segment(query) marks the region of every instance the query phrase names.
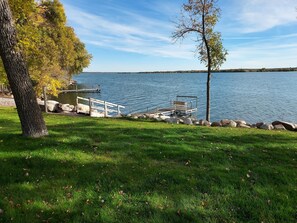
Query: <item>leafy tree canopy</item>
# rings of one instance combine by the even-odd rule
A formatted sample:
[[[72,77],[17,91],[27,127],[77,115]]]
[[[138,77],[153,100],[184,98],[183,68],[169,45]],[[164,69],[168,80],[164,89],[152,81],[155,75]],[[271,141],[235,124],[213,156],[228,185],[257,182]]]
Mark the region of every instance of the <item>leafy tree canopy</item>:
[[[67,86],[73,74],[77,74],[90,64],[91,55],[87,53],[85,46],[78,38],[72,28],[66,25],[66,17],[63,6],[58,0],[43,0],[39,1],[31,0],[8,0],[13,14],[18,36],[19,46],[23,53],[27,63],[31,79],[33,81],[37,95],[41,94],[43,86],[47,86],[49,93],[56,95],[60,88]],[[0,82],[6,83],[5,73],[1,62],[0,65]]]
[[[182,10],[182,14],[180,20],[177,24],[175,32],[173,34],[173,40],[181,39],[185,38],[188,34],[193,34],[195,39],[197,43],[196,49],[199,56],[200,61],[212,70],[217,70],[225,62],[227,53],[225,49],[222,44],[221,34],[219,32],[215,32],[214,28],[218,21],[220,16],[220,9],[216,5],[217,0],[188,0],[188,2],[183,5]]]
[[[210,121],[210,88],[211,70],[218,70],[223,63],[225,62],[227,53],[226,49],[223,46],[220,32],[215,32],[214,28],[217,23],[219,19],[220,13],[220,8],[216,6],[218,0],[188,0],[188,3],[183,4],[181,18],[177,24],[175,32],[173,34],[173,40],[182,39],[190,34],[194,35],[195,39],[197,43],[196,50],[199,55],[199,59],[201,63],[205,64],[207,68],[207,72],[206,113],[206,120]]]

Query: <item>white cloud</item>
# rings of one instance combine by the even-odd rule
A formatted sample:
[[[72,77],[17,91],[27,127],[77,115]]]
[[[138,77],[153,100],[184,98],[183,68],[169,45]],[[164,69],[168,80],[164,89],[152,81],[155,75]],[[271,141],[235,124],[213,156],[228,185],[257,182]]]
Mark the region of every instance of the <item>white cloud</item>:
[[[121,51],[163,57],[168,57],[188,59],[193,58],[193,53],[189,50],[194,48],[192,44],[183,44],[182,47],[175,43],[174,45],[170,37],[174,25],[169,22],[158,21],[158,20],[145,17],[128,11],[124,11],[125,16],[129,16],[131,22],[127,23],[114,21],[110,18],[107,18],[85,12],[75,7],[66,4],[65,6],[70,23],[75,24],[77,32],[84,42],[97,46]]]
[[[245,1],[240,1],[236,3],[237,19],[243,26],[241,29],[242,32],[247,33],[264,31],[272,28],[278,26],[296,22],[296,7],[297,3],[296,0],[247,0]]]
[[[293,40],[288,37],[284,43],[280,43],[279,40],[285,38],[283,35],[278,37],[273,37],[269,39],[258,41],[251,42],[239,45],[234,45],[229,49],[229,53],[226,64],[225,63],[224,68],[239,68],[241,67],[248,68],[277,67],[296,67],[296,61],[297,43]]]
[[[157,33],[148,32],[141,28],[134,26],[122,24],[108,20],[100,16],[95,15],[81,11],[74,7],[70,6],[66,6],[69,20],[79,25],[79,28],[83,28],[93,33],[104,33],[110,35],[122,36],[126,35],[135,36],[144,36],[149,38],[153,38],[164,41],[169,41],[169,37],[167,37],[161,34]]]

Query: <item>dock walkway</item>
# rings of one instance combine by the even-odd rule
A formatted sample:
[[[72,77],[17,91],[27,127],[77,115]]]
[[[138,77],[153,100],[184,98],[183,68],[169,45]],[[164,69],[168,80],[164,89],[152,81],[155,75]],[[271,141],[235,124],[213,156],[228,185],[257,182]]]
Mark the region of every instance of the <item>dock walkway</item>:
[[[101,89],[99,85],[97,88],[81,89],[74,89],[62,90],[59,92],[64,93],[100,93],[101,91]]]
[[[137,113],[138,114],[160,115],[173,116],[189,116],[193,114],[193,113],[197,113],[198,109],[198,98],[195,96],[177,96],[175,101],[172,101],[170,106],[161,108],[157,108],[149,109],[145,112]],[[180,99],[184,99],[183,101]]]

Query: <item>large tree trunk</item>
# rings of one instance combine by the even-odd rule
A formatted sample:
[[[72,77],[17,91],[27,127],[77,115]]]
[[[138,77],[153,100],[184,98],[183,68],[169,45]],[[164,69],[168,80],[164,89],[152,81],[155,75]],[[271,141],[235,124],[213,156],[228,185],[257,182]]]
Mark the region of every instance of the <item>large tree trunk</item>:
[[[17,44],[16,30],[14,26],[11,12],[7,0],[0,0],[0,55],[2,59],[12,92],[13,93],[18,113],[21,123],[23,135],[27,137],[40,137],[48,134],[47,128],[43,119],[41,111],[37,103],[36,97],[29,75],[27,67],[19,48]]]

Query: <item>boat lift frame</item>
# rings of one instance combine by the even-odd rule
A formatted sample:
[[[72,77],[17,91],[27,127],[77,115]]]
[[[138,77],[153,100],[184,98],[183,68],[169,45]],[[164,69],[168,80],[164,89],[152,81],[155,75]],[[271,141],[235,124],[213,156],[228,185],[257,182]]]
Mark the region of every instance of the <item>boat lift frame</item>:
[[[176,97],[176,101],[171,101],[170,106],[170,107],[161,108],[159,107],[151,109],[147,108],[147,112],[141,112],[144,114],[154,114],[174,116],[190,116],[194,113],[197,113],[198,109],[198,98],[197,96],[193,96],[177,95]],[[182,98],[187,99],[193,99],[189,101],[190,100],[183,101],[181,100]]]
[[[173,101],[174,114],[179,116],[192,115],[192,113],[196,113],[198,110],[198,97],[196,96],[181,95],[177,95],[176,97],[176,101]],[[190,100],[180,100],[183,99],[193,99],[189,101]]]

